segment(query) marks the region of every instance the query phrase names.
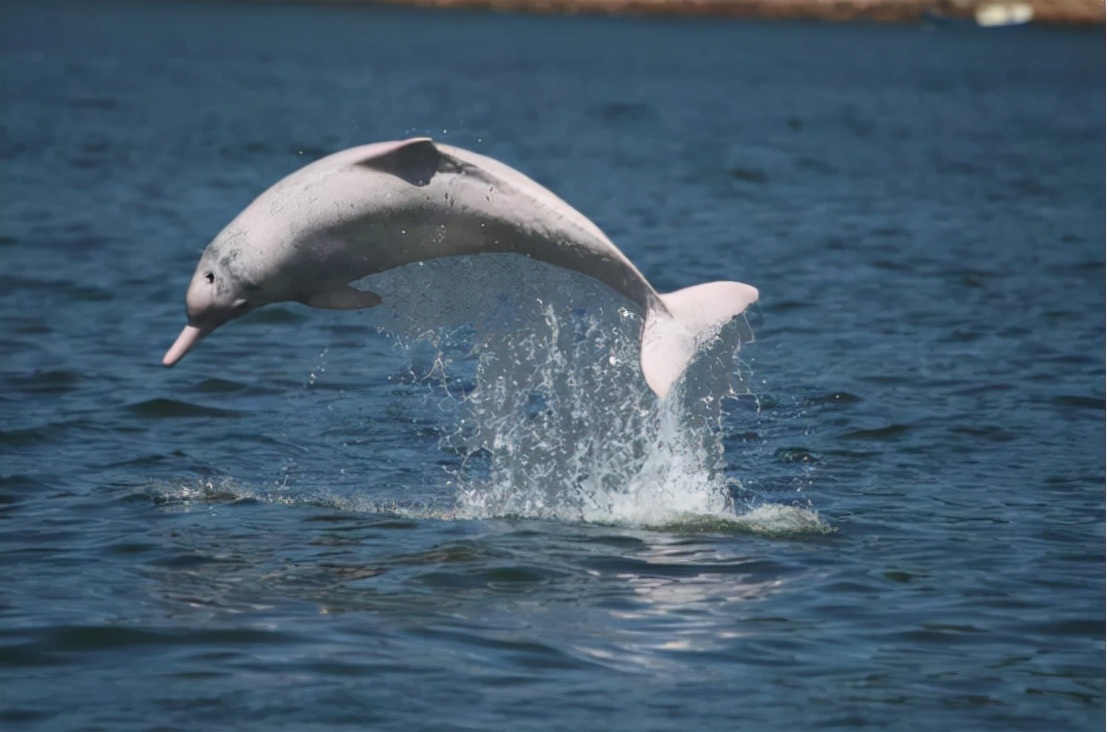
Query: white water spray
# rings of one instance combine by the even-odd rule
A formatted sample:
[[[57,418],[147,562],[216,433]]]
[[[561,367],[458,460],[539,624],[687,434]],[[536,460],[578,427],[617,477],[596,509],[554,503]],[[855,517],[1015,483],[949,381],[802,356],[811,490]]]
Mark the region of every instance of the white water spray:
[[[458,517],[484,518],[505,516],[638,525],[666,525],[696,516],[735,517],[720,435],[722,400],[744,389],[734,360],[748,327],[740,317],[703,348],[680,384],[665,400],[659,400],[646,386],[639,369],[640,316],[604,287],[581,275],[508,255],[483,255],[432,261],[373,277],[364,282],[390,305],[379,318],[406,346],[429,341],[436,351],[433,381],[453,395],[442,403],[454,427],[444,442],[465,456],[461,467],[448,476],[457,491]]]

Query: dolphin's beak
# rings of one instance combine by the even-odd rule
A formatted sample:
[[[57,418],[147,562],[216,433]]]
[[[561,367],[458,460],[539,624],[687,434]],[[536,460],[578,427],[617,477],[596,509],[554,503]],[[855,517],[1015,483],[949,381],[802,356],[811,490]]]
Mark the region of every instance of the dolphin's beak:
[[[202,328],[187,324],[174,343],[164,355],[162,362],[165,367],[172,367],[195,345],[215,328]]]

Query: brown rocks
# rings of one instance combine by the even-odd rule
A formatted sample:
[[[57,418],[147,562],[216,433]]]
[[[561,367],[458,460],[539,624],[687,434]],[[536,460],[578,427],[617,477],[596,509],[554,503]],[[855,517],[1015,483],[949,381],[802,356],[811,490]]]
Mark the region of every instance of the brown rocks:
[[[485,9],[547,13],[658,14],[753,18],[849,20],[858,19],[909,22],[929,17],[973,20],[981,6],[1020,5],[1030,10],[1032,22],[1088,25],[1105,24],[1105,0],[1021,0],[1005,3],[994,0],[377,0],[401,5]],[[1021,9],[1011,15],[1018,18],[1027,15],[1026,10]]]

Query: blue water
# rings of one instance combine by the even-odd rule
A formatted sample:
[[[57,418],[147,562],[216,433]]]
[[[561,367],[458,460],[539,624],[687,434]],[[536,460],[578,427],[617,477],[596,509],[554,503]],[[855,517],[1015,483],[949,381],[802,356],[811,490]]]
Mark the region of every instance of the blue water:
[[[1105,91],[1103,31],[1033,28],[984,34],[968,28],[491,15],[342,7],[5,2],[0,9],[0,726],[12,730],[594,730],[1092,730],[1104,725],[1105,539]],[[183,294],[203,245],[260,191],[304,163],[346,146],[418,134],[474,149],[523,169],[596,220],[662,292],[722,277],[761,289],[747,344],[737,323],[695,365],[682,400],[660,406],[637,376],[633,313],[595,284],[537,265],[499,259],[436,263],[379,283],[400,304],[367,314],[275,305],[222,328],[171,371],[157,364],[184,322]]]

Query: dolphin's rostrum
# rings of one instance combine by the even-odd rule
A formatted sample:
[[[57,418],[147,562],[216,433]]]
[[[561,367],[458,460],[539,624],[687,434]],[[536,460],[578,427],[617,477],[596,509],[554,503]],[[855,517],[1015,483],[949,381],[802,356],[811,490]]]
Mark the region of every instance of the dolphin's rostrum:
[[[185,297],[189,323],[164,356],[163,365],[173,366],[200,340],[222,324],[266,304],[293,300],[319,308],[356,309],[373,307],[382,301],[376,294],[349,286],[366,276],[412,263],[444,256],[499,252],[516,253],[593,277],[636,305],[643,314],[641,365],[647,384],[663,398],[702,342],[758,299],[757,289],[737,282],[714,282],[659,295],[636,268],[592,222],[542,186],[502,163],[466,150],[418,138],[351,148],[311,163],[275,184],[240,213],[205,249]]]

